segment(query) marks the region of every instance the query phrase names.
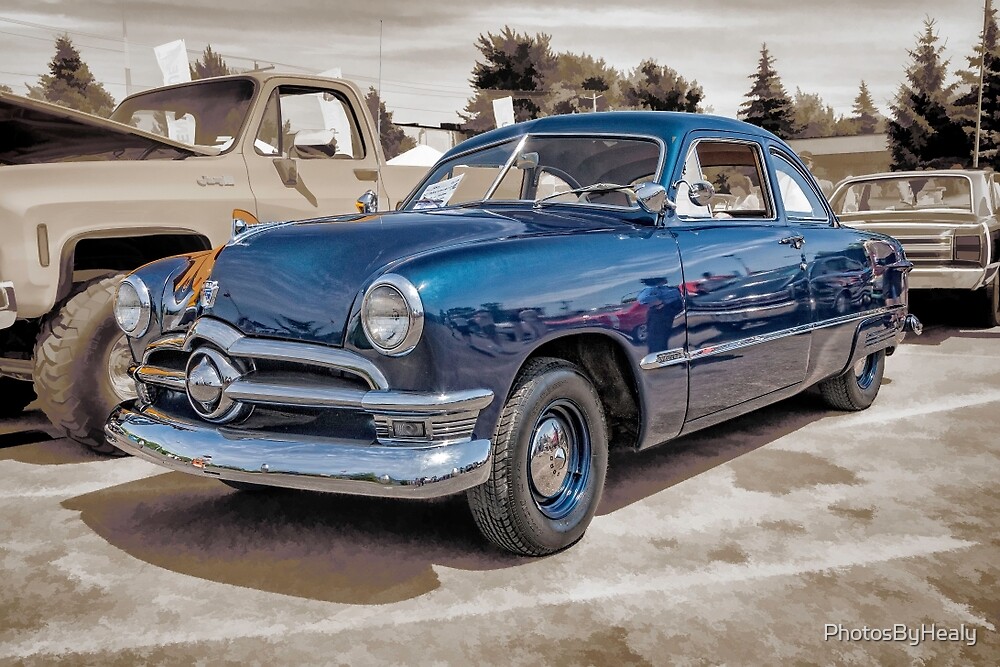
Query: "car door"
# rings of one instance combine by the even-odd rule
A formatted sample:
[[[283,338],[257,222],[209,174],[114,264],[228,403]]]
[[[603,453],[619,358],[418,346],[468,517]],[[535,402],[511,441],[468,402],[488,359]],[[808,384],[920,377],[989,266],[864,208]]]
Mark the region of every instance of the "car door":
[[[677,222],[674,228],[682,260],[688,331],[687,346],[690,384],[688,422],[803,382],[810,351],[810,308],[801,236],[778,215],[761,144],[751,138],[720,138],[701,136],[691,141],[677,194]],[[718,191],[709,206],[700,207],[689,202],[686,183],[707,179]]]
[[[257,201],[257,215],[261,222],[354,212],[356,198],[368,189],[375,189],[377,167],[374,147],[366,145],[361,123],[365,120],[357,116],[348,90],[339,88],[331,82],[329,87],[281,84],[271,92],[263,115],[255,132],[251,130],[252,141],[244,150],[251,186]]]

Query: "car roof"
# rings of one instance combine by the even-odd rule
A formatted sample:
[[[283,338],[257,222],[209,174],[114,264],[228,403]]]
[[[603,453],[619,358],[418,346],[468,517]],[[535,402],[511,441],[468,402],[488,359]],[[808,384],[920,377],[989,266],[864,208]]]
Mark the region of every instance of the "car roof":
[[[529,133],[569,133],[653,136],[661,138],[669,144],[674,137],[682,137],[691,130],[703,130],[738,133],[766,138],[783,143],[775,135],[754,125],[725,117],[696,113],[657,111],[614,111],[604,112],[557,115],[522,122],[483,133],[465,141],[448,151],[442,159],[487,145]]]

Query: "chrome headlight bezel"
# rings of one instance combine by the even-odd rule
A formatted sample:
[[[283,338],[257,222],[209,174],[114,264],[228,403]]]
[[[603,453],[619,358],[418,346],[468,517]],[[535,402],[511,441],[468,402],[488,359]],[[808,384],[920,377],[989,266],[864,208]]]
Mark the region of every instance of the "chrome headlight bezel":
[[[424,321],[424,309],[418,290],[409,280],[397,274],[390,273],[382,276],[373,282],[365,291],[361,304],[360,317],[365,336],[374,349],[385,356],[396,357],[404,356],[414,349],[422,336]],[[386,288],[394,290],[402,299],[406,307],[408,328],[400,341],[391,347],[380,345],[376,338],[372,333],[366,314],[370,297],[378,288]]]
[[[151,319],[151,295],[145,283],[136,275],[132,274],[125,278],[116,289],[113,308],[116,323],[125,334],[131,337],[139,337],[145,334],[148,329]],[[134,290],[140,309],[139,315],[134,326],[127,328],[123,322],[123,318],[120,314],[120,304],[122,288],[126,286]]]

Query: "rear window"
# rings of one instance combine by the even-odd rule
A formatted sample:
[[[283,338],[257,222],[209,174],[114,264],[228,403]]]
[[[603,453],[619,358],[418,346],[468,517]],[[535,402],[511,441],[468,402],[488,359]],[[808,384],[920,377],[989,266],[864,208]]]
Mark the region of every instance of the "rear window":
[[[893,211],[905,211],[935,209],[972,211],[972,198],[970,182],[966,177],[931,174],[893,177],[854,181],[842,187],[834,194],[831,203],[836,213],[844,215]]]

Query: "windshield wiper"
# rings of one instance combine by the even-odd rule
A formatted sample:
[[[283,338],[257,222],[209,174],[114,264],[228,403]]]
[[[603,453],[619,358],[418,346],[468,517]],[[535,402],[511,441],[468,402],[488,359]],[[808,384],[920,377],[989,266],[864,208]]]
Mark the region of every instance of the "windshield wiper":
[[[608,192],[623,191],[634,195],[634,187],[630,185],[623,185],[608,183],[597,183],[590,185],[557,192],[534,200],[533,205],[536,207],[543,203],[561,196],[569,194],[604,193]]]

